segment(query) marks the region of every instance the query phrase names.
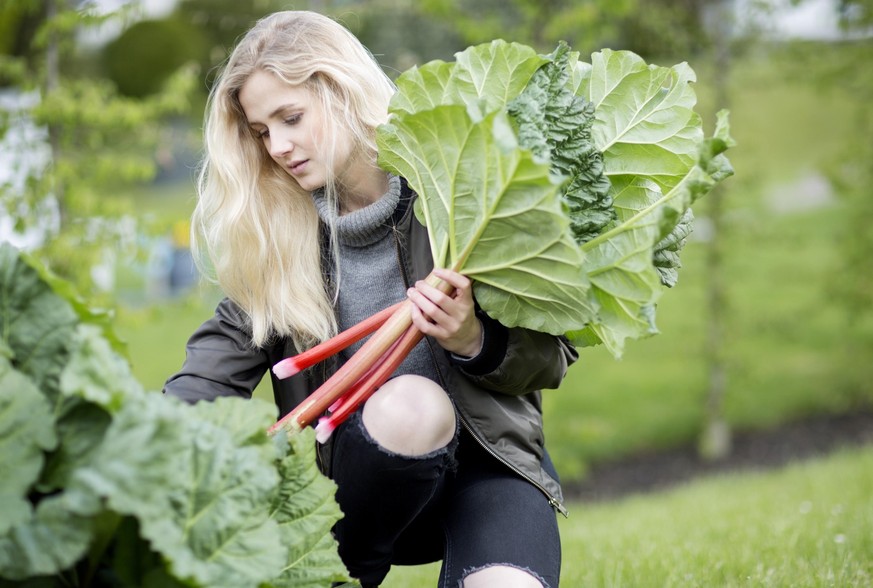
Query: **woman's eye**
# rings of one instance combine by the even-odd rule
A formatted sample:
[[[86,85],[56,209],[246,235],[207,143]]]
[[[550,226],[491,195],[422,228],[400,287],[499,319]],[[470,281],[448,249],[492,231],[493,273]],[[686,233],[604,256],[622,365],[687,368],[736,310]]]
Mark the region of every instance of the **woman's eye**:
[[[284,123],[287,125],[291,125],[296,124],[300,120],[302,115],[299,114],[295,114],[285,119]]]

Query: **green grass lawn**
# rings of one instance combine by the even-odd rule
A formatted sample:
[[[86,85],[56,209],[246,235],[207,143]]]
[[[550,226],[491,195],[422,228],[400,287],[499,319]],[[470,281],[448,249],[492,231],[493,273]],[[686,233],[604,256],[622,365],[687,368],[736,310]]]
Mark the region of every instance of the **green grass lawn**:
[[[873,585],[873,446],[859,449],[843,450],[825,458],[793,465],[777,471],[726,475],[700,480],[670,491],[627,498],[614,503],[596,504],[570,504],[570,518],[560,520],[563,544],[562,586],[658,588],[677,587],[867,587]],[[383,587],[436,586],[437,564],[410,568],[394,567]]]

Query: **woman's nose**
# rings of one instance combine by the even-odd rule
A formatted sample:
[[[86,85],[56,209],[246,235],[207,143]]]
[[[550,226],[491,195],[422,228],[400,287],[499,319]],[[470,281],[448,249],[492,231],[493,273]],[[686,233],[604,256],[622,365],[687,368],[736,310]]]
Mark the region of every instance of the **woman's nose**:
[[[275,158],[281,157],[286,155],[292,151],[295,146],[288,136],[279,133],[273,134],[271,131],[270,138],[270,142],[269,151],[271,156]]]

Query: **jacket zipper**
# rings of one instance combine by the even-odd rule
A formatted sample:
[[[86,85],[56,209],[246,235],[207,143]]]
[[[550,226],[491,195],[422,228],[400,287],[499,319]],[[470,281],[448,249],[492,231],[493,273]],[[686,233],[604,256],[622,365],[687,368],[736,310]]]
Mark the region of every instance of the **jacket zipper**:
[[[522,478],[527,481],[543,493],[552,507],[565,517],[569,517],[569,512],[558,499],[551,494],[547,489],[491,448],[486,442],[482,440],[465,418],[460,412],[456,411],[462,425],[474,440],[488,453]],[[392,224],[397,262],[406,288],[411,287],[410,281],[403,258],[399,233],[396,224]],[[436,357],[436,353],[429,339],[425,338],[441,384],[444,390],[448,389],[443,375]]]
[[[463,416],[459,414],[461,422],[470,435],[483,449],[518,475],[527,481],[542,492],[547,497],[549,504],[565,517],[569,517],[569,512],[558,499],[553,496],[546,488],[534,480],[491,448],[488,444],[481,440]]]

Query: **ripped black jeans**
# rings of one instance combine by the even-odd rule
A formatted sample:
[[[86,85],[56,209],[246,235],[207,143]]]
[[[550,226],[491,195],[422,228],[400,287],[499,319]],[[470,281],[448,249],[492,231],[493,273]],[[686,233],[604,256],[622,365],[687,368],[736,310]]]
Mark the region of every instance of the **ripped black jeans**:
[[[425,456],[411,457],[397,455],[378,446],[363,427],[359,410],[334,432],[331,476],[338,485],[337,500],[345,515],[334,528],[342,559],[352,575],[366,586],[379,586],[393,565],[415,565],[443,560],[438,586],[446,588],[463,586],[463,579],[471,573],[493,565],[506,565],[522,569],[532,574],[546,587],[558,587],[561,562],[561,547],[555,511],[541,492],[491,456],[464,430],[447,447]],[[546,468],[554,475],[553,466],[546,455]]]

